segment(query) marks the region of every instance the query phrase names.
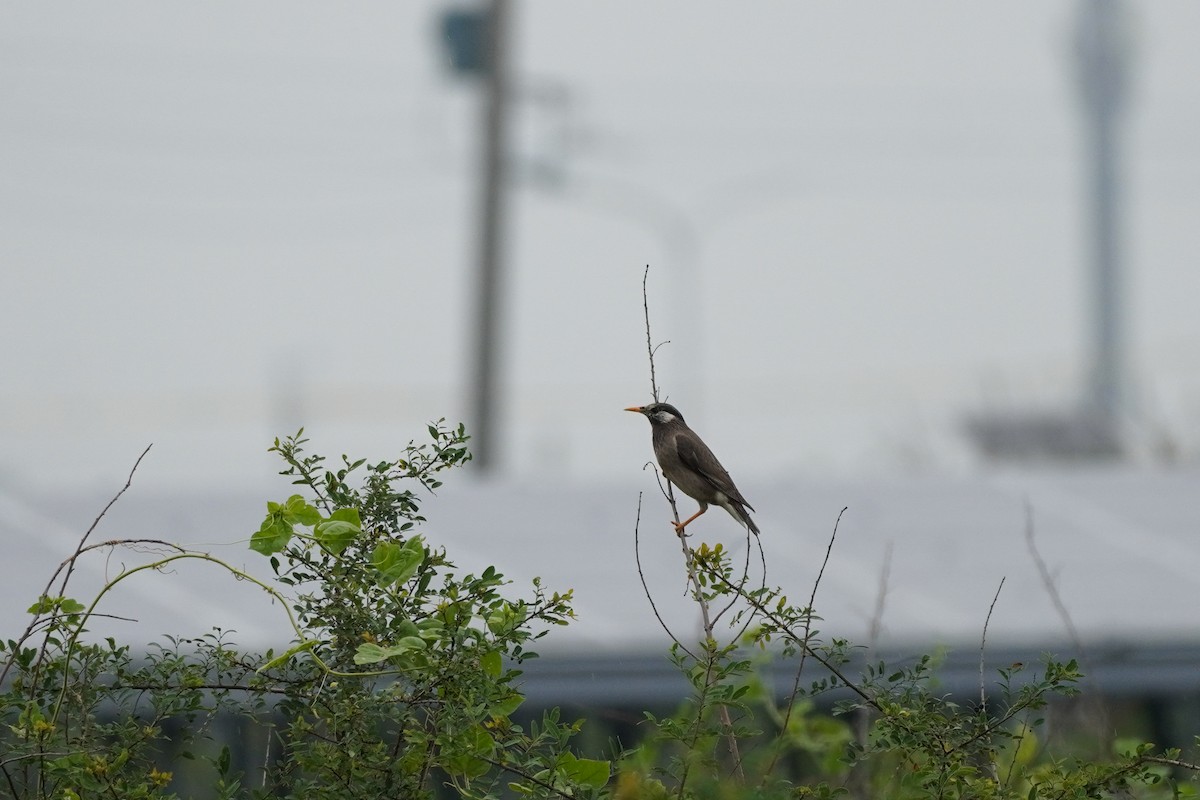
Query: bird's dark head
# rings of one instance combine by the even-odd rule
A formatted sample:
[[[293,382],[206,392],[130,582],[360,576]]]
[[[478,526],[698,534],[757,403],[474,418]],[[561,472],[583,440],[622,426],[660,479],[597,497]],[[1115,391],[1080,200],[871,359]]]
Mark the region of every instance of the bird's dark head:
[[[645,406],[637,406],[626,408],[625,410],[644,414],[652,425],[665,424],[676,422],[686,424],[679,410],[669,403],[653,403]]]

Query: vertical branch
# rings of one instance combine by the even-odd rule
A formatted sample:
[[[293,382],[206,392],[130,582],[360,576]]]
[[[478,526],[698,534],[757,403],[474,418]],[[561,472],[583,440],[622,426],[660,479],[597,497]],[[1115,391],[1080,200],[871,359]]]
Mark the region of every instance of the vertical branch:
[[[714,687],[717,679],[714,669],[717,649],[714,624],[708,601],[698,576],[694,551],[689,547],[685,534],[680,532],[678,536],[692,594],[700,609],[705,640],[703,649],[706,669],[704,687],[706,693]],[[655,402],[661,401],[656,377],[655,354],[658,347],[654,344],[651,331],[648,297],[648,283],[649,265],[644,269],[642,285],[644,315],[652,397]],[[734,764],[734,771],[739,780],[745,780],[740,750],[727,705],[719,704],[717,710],[728,749]],[[667,479],[664,493],[672,510],[674,520],[678,525],[680,518],[671,482]],[[681,777],[679,791],[683,794],[686,772]],[[697,726],[702,721],[698,717]]]
[[[1045,589],[1066,629],[1073,646],[1078,654],[1079,661],[1087,670],[1088,658],[1082,640],[1057,587],[1056,582],[1036,545],[1034,536],[1035,532],[1033,509],[1027,499],[1025,505],[1026,517],[1025,536],[1028,549],[1037,569]],[[1108,714],[1101,693],[1097,692],[1081,702],[1084,709],[1090,709],[1094,716],[1093,727],[1098,733],[1102,748],[1108,727]]]
[[[868,646],[872,649],[876,647],[882,628],[882,622],[889,585],[894,543],[889,540],[885,548],[883,562],[880,572],[875,605],[869,630]]]
[[[868,633],[868,651],[875,651],[881,631],[889,585],[894,543],[889,540],[885,548],[883,561],[879,576],[875,604]],[[868,761],[857,761],[852,765],[847,784],[852,797],[865,798],[870,796],[870,786],[873,775]],[[864,753],[869,741],[870,725],[875,711],[869,706],[862,706],[855,710],[852,723],[856,742]]]
[[[781,726],[782,736],[777,740],[778,744],[766,770],[764,776],[772,773],[781,753],[782,745],[786,740],[786,734],[800,689],[800,684],[806,660],[811,650],[809,644],[815,598],[835,542],[841,518],[849,507],[843,507],[837,517],[820,567],[810,595],[801,644],[801,653],[792,689],[788,698]]]
[[[643,276],[642,287],[644,316],[652,398],[655,403],[660,402],[660,394],[656,377],[655,354],[661,345],[670,343],[670,340],[665,340],[657,345],[653,343],[648,302],[648,277],[650,266],[646,265]],[[671,508],[674,520],[677,524],[681,521],[673,491],[673,486],[668,479],[664,493]]]
[[[985,663],[985,651],[987,631],[995,606],[1005,582],[1006,578],[1002,577],[998,587],[989,607],[984,623],[981,637],[979,667],[980,708],[986,707],[986,693],[984,677]]]
[[[661,402],[656,377],[656,372],[654,356],[658,347],[669,342],[668,340],[655,347],[653,343],[651,333],[650,314],[648,304],[648,283],[649,265],[645,266],[642,285],[644,315],[649,364],[651,389],[654,402]]]
[[[1035,543],[1033,513],[1032,506],[1026,501],[1025,506],[1026,518],[1025,535],[1027,547],[1034,562],[1044,587],[1055,609],[1066,628],[1069,638],[1082,659],[1085,655],[1083,645],[1071,616],[1063,601],[1059,592],[1054,578],[1051,574]]]

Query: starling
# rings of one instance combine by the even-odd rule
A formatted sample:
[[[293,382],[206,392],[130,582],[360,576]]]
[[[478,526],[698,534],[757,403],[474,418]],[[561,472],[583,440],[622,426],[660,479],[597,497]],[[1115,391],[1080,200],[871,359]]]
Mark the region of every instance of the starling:
[[[759,529],[747,511],[753,509],[734,484],[729,474],[709,448],[697,434],[689,428],[678,409],[668,403],[654,403],[644,406],[634,406],[624,410],[642,413],[651,422],[653,450],[664,476],[684,493],[698,502],[700,507],[696,513],[681,523],[671,522],[681,536],[687,525],[707,511],[710,504],[721,506],[742,525],[757,536]]]

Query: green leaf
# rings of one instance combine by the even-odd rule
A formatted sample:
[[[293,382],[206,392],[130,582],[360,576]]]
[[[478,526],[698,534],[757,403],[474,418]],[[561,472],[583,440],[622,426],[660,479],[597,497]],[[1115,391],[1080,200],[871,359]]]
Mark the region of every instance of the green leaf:
[[[365,642],[359,645],[359,649],[354,651],[354,663],[359,664],[376,664],[382,661],[388,660],[389,652],[374,642]]]
[[[496,650],[485,652],[480,658],[480,664],[485,674],[493,677],[497,677],[501,674],[502,664],[500,652]]]
[[[578,758],[569,752],[564,752],[561,762],[564,774],[573,781],[586,787],[598,789],[603,788],[608,782],[611,772],[610,762],[599,760]]]
[[[491,757],[495,749],[495,743],[486,730],[480,725],[475,725],[458,735],[447,745],[446,750],[453,754],[446,759],[445,767],[449,772],[469,778],[474,778],[486,773],[490,766],[484,759]]]
[[[359,512],[357,508],[339,508],[332,513],[329,518],[331,520],[338,520],[347,522],[361,529],[361,520]]]
[[[51,598],[44,595],[38,599],[38,601],[27,609],[27,613],[38,615],[51,612],[54,608],[58,598]]]
[[[415,573],[424,559],[424,551],[420,542],[422,537],[412,537],[404,546],[391,542],[383,542],[376,546],[372,555],[372,565],[381,573],[380,584],[385,586],[395,583],[402,583],[410,579]]]
[[[524,701],[524,696],[519,693],[514,691],[507,694],[489,706],[488,712],[493,719],[506,718],[516,711]]]
[[[311,527],[317,524],[321,519],[319,512],[300,495],[291,495],[284,505],[284,515],[288,521],[294,524],[301,524],[307,527]]]
[[[265,555],[281,552],[287,545],[293,533],[292,525],[285,521],[281,516],[273,515],[268,515],[258,532],[253,535],[250,540],[250,549]]]
[[[69,598],[63,598],[59,604],[59,607],[62,612],[66,614],[76,614],[81,613],[86,610],[86,606],[76,600]]]
[[[385,648],[375,643],[367,643],[359,644],[353,659],[355,664],[360,665],[373,664],[381,662],[387,659],[390,655]]]
[[[361,528],[357,525],[345,520],[331,519],[330,520],[318,523],[315,529],[315,537],[318,542],[335,554],[341,554],[361,533]]]

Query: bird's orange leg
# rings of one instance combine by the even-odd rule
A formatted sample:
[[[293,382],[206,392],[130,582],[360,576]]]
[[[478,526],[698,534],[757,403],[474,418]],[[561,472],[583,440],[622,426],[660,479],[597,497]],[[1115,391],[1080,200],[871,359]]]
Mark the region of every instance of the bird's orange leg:
[[[678,535],[682,536],[687,525],[703,514],[708,510],[708,506],[702,506],[696,513],[681,523],[677,523],[672,520],[671,523]]]

